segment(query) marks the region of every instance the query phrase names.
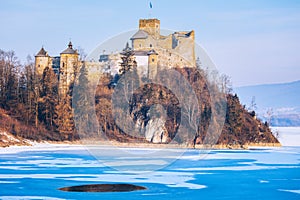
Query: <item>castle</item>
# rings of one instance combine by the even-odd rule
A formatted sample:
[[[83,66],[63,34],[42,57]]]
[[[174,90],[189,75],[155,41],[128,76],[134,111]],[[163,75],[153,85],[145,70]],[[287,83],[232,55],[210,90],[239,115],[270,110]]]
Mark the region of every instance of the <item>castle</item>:
[[[132,47],[137,64],[139,75],[144,76],[148,76],[148,78],[154,78],[158,70],[175,67],[195,67],[195,36],[194,31],[187,31],[175,32],[166,36],[160,35],[160,20],[156,19],[139,19],[139,30],[130,38],[132,42]]]
[[[131,42],[131,48],[137,64],[137,70],[140,77],[154,78],[159,70],[175,67],[195,67],[195,35],[194,31],[185,31],[175,32],[166,36],[161,35],[160,30],[160,20],[156,19],[139,19],[139,30],[130,38]],[[105,54],[99,55],[99,61],[79,61],[79,54],[73,47],[72,43],[70,42],[65,50],[60,53],[60,56],[50,57],[43,47],[41,49],[35,56],[35,68],[37,75],[42,75],[44,70],[47,66],[51,67],[58,76],[59,82],[59,89],[62,94],[66,93],[70,85],[74,80],[75,75],[79,72],[80,67],[85,64],[89,72],[89,75],[93,76],[93,73],[110,73],[113,75],[117,73],[120,66],[121,59],[121,52],[113,54]]]
[[[79,60],[79,55],[77,51],[73,49],[73,45],[69,41],[68,48],[61,52],[59,56],[54,57],[50,57],[43,47],[41,49],[36,55],[35,58],[35,69],[37,76],[41,77],[46,67],[51,67],[58,76],[59,80],[59,93],[61,94],[65,94],[67,93],[72,82],[74,82],[75,77],[79,70],[82,64]]]

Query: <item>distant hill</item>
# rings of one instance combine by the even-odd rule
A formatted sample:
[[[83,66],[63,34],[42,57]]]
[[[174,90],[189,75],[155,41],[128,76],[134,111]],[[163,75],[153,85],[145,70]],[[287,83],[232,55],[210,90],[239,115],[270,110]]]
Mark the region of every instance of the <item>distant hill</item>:
[[[265,114],[268,109],[273,109],[272,126],[300,126],[300,80],[295,82],[276,84],[271,84],[248,86],[235,88],[235,91],[238,95],[242,104],[246,105],[247,108],[250,107],[252,98],[255,97],[255,101],[257,106],[257,113],[262,119],[266,119]]]

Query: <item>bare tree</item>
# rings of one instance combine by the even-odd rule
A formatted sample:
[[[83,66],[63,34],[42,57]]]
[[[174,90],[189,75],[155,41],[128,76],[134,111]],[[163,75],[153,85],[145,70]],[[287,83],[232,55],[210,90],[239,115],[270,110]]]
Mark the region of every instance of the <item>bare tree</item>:
[[[274,135],[276,139],[279,139],[280,137],[280,133],[278,129],[274,131]]]
[[[77,47],[77,51],[79,55],[79,59],[80,61],[84,61],[86,59],[87,55],[87,54],[83,48],[79,46]]]
[[[222,91],[226,94],[228,94],[232,92],[232,84],[229,76],[224,74],[221,76],[221,91]]]
[[[197,139],[200,135],[199,123],[201,114],[200,110],[198,107],[197,99],[194,99],[193,96],[188,96],[190,97],[186,98],[187,101],[182,102],[182,112],[184,116],[182,117],[186,118],[188,124],[192,132],[194,132],[193,135],[193,146],[195,149],[195,147],[197,140]]]
[[[265,113],[264,116],[266,119],[267,124],[270,126],[271,126],[272,120],[274,113],[272,108],[268,108]]]
[[[255,96],[252,96],[252,97],[249,108],[247,108],[251,111],[256,111],[257,107],[256,100]]]

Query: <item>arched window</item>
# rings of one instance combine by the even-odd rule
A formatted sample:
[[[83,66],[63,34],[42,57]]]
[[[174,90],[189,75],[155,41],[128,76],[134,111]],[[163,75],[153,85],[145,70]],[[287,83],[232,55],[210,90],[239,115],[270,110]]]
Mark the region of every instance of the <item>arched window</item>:
[[[154,60],[156,59],[152,58],[152,62],[156,61]]]
[[[152,47],[152,44],[150,44],[150,47]]]

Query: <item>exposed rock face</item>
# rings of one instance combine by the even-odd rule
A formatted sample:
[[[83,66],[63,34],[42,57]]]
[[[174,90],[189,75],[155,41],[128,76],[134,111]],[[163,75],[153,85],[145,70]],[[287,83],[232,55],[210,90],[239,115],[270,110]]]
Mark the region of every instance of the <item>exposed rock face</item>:
[[[179,144],[198,145],[204,145],[210,122],[218,120],[212,116],[212,105],[210,93],[205,77],[205,73],[192,68],[175,68],[178,72],[184,76],[192,87],[197,99],[201,102],[197,109],[180,104],[179,100],[175,94],[169,89],[158,84],[151,83],[145,84],[135,91],[129,103],[129,109],[130,117],[123,120],[125,124],[130,120],[134,122],[135,129],[139,130],[139,135],[134,135],[130,132],[127,132],[117,126],[112,115],[111,102],[111,96],[115,89],[109,87],[109,77],[104,77],[106,81],[101,81],[102,85],[97,86],[96,99],[96,112],[98,116],[99,123],[108,138],[122,142],[168,143],[171,141]],[[215,142],[210,142],[214,145],[223,145],[226,147],[242,147],[248,144],[279,144],[278,140],[274,137],[268,125],[255,118],[253,114],[245,109],[240,103],[237,95],[231,94],[227,94],[225,99],[227,106],[224,126],[221,122],[219,127],[213,126],[214,130],[221,129],[221,134],[217,138],[213,138]],[[200,122],[193,121],[193,118],[189,118],[189,113],[193,113]],[[214,107],[219,108],[225,102],[215,102]],[[174,88],[179,86],[177,82],[172,83]],[[162,77],[162,81],[168,81],[169,79]],[[117,111],[122,110],[122,107],[115,109]],[[190,104],[195,102],[191,100]],[[178,132],[179,128],[181,132]]]
[[[165,120],[162,118],[157,118],[149,120],[149,121],[145,128],[145,137],[147,141],[154,143],[166,143],[168,140],[168,133],[165,127]]]

